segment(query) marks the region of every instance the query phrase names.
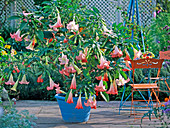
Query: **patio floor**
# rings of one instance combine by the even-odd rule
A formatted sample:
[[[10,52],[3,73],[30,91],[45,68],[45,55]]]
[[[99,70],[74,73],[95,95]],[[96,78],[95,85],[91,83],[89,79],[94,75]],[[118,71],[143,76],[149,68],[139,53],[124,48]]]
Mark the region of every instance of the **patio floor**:
[[[121,111],[120,116],[119,113],[119,101],[112,101],[108,103],[107,103],[103,101],[98,101],[97,104],[97,109],[92,109],[91,111],[91,115],[89,121],[85,123],[65,123],[62,119],[59,107],[57,102],[55,101],[43,101],[23,100],[18,100],[16,104],[16,109],[20,111],[23,110],[29,110],[30,114],[36,114],[34,115],[38,118],[36,121],[37,125],[36,128],[102,128],[140,128],[142,125],[142,128],[148,128],[159,127],[160,125],[160,121],[156,119],[149,121],[149,119],[144,119],[142,124],[140,127],[141,121],[142,120],[137,120],[135,122],[133,116],[129,118],[129,111]]]

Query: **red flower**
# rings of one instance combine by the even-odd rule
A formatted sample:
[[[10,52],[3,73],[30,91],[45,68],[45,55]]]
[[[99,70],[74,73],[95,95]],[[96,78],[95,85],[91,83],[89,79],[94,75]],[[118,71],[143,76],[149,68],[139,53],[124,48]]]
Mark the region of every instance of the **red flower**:
[[[111,81],[110,89],[105,93],[110,94],[117,95],[118,93],[117,88],[117,84],[116,86],[115,79],[113,83]]]
[[[104,69],[105,68],[109,69],[110,68],[109,64],[110,66],[110,61],[105,61],[107,60],[103,58],[105,57],[101,56],[100,61],[100,65],[98,65],[96,66],[100,69]]]
[[[42,83],[43,81],[43,79],[41,79],[42,75],[40,75],[37,79],[37,83]]]
[[[59,86],[59,84],[54,83],[54,82],[49,75],[50,83],[50,87],[47,87],[48,92],[49,90],[53,90],[54,87],[58,88]]]
[[[49,43],[50,43],[54,40],[53,39],[54,38],[49,39]]]
[[[75,74],[74,74],[71,84],[70,89],[76,89],[76,81]]]
[[[123,54],[121,50],[119,50],[117,46],[115,46],[115,50],[111,53],[111,57],[114,58],[121,57]]]
[[[66,39],[65,38],[63,42],[66,43],[69,41]]]
[[[98,87],[96,84],[95,91],[102,92],[106,91],[105,86],[103,84],[103,80],[101,80]]]
[[[73,100],[72,89],[69,94],[69,96],[67,100],[67,103],[71,104],[72,102],[73,104]]]
[[[79,109],[83,109],[81,99],[81,95],[79,95],[79,96],[76,107],[75,108]]]

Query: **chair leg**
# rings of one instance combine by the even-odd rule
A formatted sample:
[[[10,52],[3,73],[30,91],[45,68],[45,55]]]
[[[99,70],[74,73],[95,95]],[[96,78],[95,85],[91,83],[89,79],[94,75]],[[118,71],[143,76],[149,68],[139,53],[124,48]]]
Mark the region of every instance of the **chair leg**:
[[[155,91],[154,90],[153,88],[152,91],[156,98],[157,102],[161,105],[161,104],[158,97],[157,96]]]
[[[130,117],[132,115],[132,111],[133,103],[133,88],[132,91],[132,97],[131,102],[131,106]]]
[[[149,98],[148,103],[149,106],[149,102],[151,101],[151,98]],[[152,93],[153,94],[151,91],[150,97],[152,97]]]
[[[165,83],[169,90],[169,94],[170,92],[170,88],[166,80],[165,79]],[[169,101],[170,99],[170,94],[169,96]]]

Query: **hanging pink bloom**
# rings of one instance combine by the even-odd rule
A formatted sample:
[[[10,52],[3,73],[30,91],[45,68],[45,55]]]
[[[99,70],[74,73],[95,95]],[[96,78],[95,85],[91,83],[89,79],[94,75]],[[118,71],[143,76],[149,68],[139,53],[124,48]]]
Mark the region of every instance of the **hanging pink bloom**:
[[[77,104],[75,108],[79,109],[83,109],[81,99],[81,94],[80,94],[78,99]]]
[[[102,78],[102,76],[94,77],[98,80],[101,80]]]
[[[60,94],[61,93],[60,88],[60,87],[58,87],[55,89],[57,94]]]
[[[102,78],[100,82],[98,87],[96,84],[95,91],[101,92],[106,91],[105,86],[103,84],[103,80]]]
[[[17,41],[22,41],[22,36],[20,36],[20,30],[18,29],[16,33],[12,34],[10,33],[11,38],[16,40]]]
[[[141,50],[137,51],[134,47],[133,50],[134,48],[134,60],[140,59],[140,57],[142,54]]]
[[[15,83],[13,80],[13,75],[11,73],[9,80],[6,82],[4,83],[7,85],[14,85]]]
[[[124,85],[124,84],[129,82],[131,80],[129,78],[126,80],[122,77],[120,73],[119,74],[119,79],[116,79],[116,81],[117,85],[122,86],[120,85]]]
[[[129,61],[131,60],[128,52],[126,50],[126,57],[124,58],[125,62],[126,60]]]
[[[73,97],[72,90],[71,90],[68,97],[67,102],[68,103],[70,104],[73,103]]]
[[[73,66],[73,65],[68,66],[70,67],[66,67],[66,70],[70,73],[75,73],[76,71]]]
[[[106,93],[109,94],[117,95],[118,93],[117,88],[117,84],[116,86],[115,79],[113,83],[111,81],[110,88]]]
[[[76,89],[76,81],[75,74],[74,74],[71,84],[70,89]]]
[[[62,52],[62,57],[60,57],[58,58],[60,62],[60,65],[67,65],[69,61],[69,59],[67,59],[67,55],[64,55]]]
[[[32,41],[26,48],[26,49],[33,50],[34,50],[34,46]]]
[[[86,53],[84,53],[81,51],[79,52],[79,56],[76,56],[77,61],[78,60],[81,60],[83,63],[88,61],[87,60],[86,58],[88,49],[87,46],[84,51]]]
[[[119,50],[117,46],[115,46],[115,50],[111,53],[111,57],[114,58],[121,57],[123,54],[121,50]]]
[[[59,70],[60,75],[61,74],[65,74],[63,75],[69,76],[70,73],[64,68],[65,69],[60,70],[62,71]]]
[[[67,29],[69,30],[73,30],[78,31],[79,29],[79,25],[78,24],[76,25],[74,20],[72,21],[68,24],[67,25]]]
[[[157,13],[159,14],[161,12],[161,8]]]
[[[65,74],[63,75],[69,76],[70,73],[75,73],[76,71],[71,63],[69,67],[65,65],[64,69],[60,70],[62,71],[59,70],[60,75],[61,74]]]
[[[17,72],[18,74],[20,71],[16,65],[14,68]]]
[[[92,100],[91,94],[89,98],[87,101],[87,103],[84,102],[84,105],[88,107],[89,105],[93,110],[93,108],[96,109],[96,105],[97,103],[95,98],[94,96]]]
[[[112,30],[108,30],[106,26],[103,26],[103,31],[104,29],[103,35],[111,36],[113,38],[117,37],[116,33],[115,32],[114,34]]]
[[[27,19],[23,19],[23,21],[27,22]]]
[[[156,17],[156,13],[155,11],[153,15],[154,17],[155,19]]]
[[[24,73],[22,80],[18,83],[23,84],[29,84],[29,82],[27,82],[26,77],[26,75]]]
[[[107,73],[105,73],[104,76],[103,81],[109,81]],[[98,80],[101,80],[102,78],[102,76],[94,77]]]
[[[100,69],[104,69],[105,68],[109,69],[110,68],[109,64],[110,66],[110,61],[105,61],[107,60],[103,58],[105,57],[101,56],[100,61],[100,65],[98,65],[96,66]]]
[[[58,28],[62,27],[61,20],[59,13],[58,12],[58,17],[57,22],[53,25],[49,25],[50,28],[53,28],[54,31],[57,31],[57,27]]]
[[[23,11],[23,14],[26,18],[26,16],[34,14],[35,13],[25,13],[25,11]]]
[[[49,90],[53,90],[54,87],[58,88],[59,86],[59,84],[54,83],[54,82],[49,75],[50,83],[50,87],[47,87],[48,92]]]

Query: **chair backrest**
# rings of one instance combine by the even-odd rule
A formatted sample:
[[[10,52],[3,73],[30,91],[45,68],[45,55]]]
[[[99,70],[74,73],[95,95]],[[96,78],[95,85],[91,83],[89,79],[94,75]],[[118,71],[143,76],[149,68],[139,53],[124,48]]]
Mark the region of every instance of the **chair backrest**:
[[[170,60],[170,50],[168,51],[160,51],[159,54],[160,55],[160,59],[166,59]]]
[[[164,59],[141,59],[137,60],[129,60],[131,61],[132,69],[132,70],[142,68],[159,68],[159,70],[162,66],[162,62],[163,64]]]
[[[134,75],[135,69],[144,69],[149,68],[147,69],[154,68],[158,68],[157,77],[159,76],[163,61],[165,60],[163,59],[141,59],[137,60],[130,60],[132,66],[133,74],[133,84],[134,82]]]

